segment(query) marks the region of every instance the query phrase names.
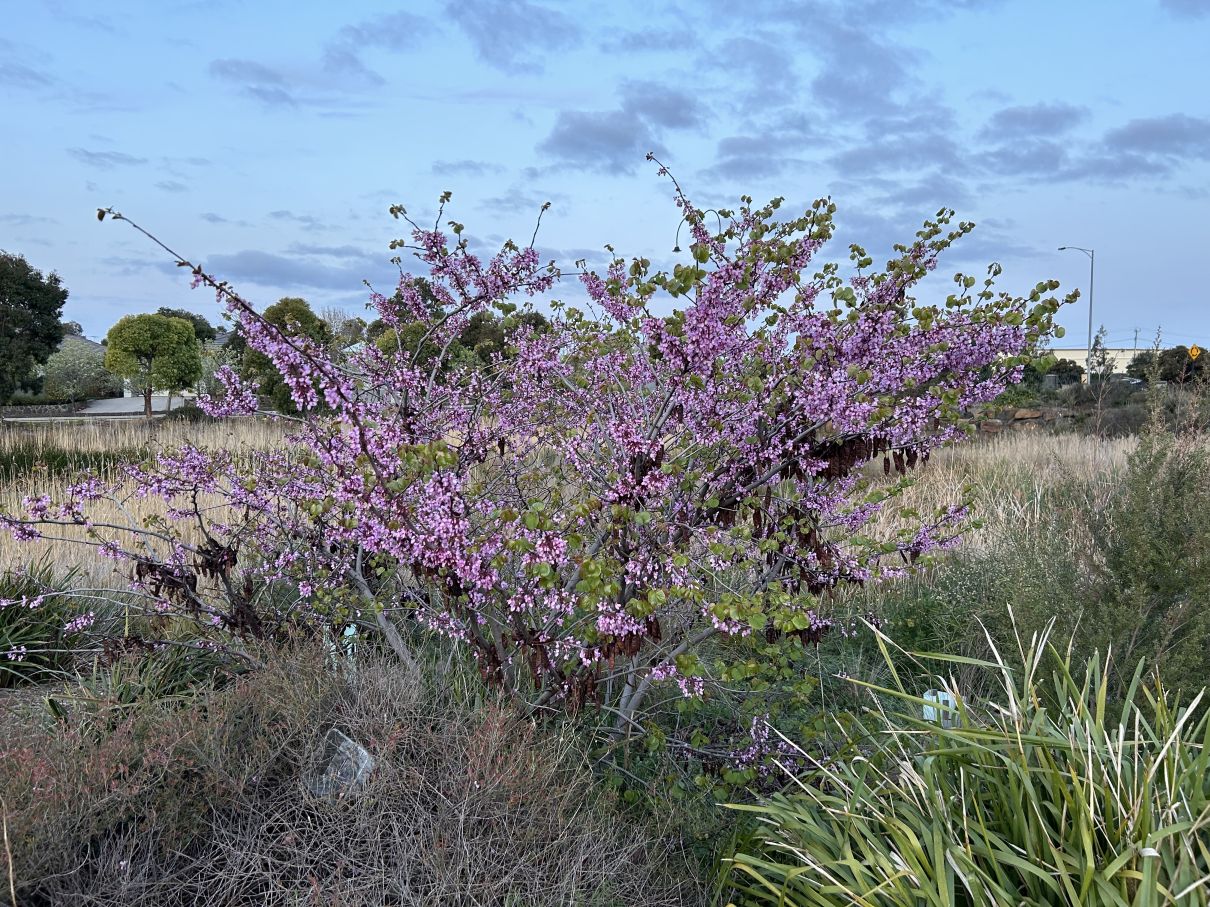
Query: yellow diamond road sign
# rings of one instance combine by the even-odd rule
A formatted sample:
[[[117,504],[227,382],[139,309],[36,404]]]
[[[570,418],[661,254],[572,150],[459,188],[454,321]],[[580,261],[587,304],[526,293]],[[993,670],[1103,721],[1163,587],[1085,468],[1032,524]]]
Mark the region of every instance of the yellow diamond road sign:
[[[1195,344],[1189,350],[1189,355],[1191,359],[1196,360],[1200,355],[1202,351],[1200,347]]]

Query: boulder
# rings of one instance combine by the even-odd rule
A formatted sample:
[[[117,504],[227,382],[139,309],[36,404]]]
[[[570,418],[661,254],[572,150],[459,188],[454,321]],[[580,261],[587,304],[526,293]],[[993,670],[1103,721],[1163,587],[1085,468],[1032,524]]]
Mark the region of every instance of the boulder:
[[[1002,430],[1004,423],[998,419],[988,419],[981,422],[979,427],[981,431],[988,433],[997,433]]]
[[[1014,418],[1017,420],[1031,420],[1041,418],[1043,415],[1042,411],[1037,409],[1027,409],[1023,408],[1015,411]]]

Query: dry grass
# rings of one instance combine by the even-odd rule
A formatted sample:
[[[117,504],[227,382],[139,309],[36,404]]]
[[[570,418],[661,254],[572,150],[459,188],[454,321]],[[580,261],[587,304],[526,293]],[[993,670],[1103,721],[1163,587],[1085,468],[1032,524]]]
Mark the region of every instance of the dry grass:
[[[985,551],[998,545],[1006,533],[1015,533],[1038,525],[1050,518],[1050,492],[1059,484],[1071,481],[1087,489],[1095,496],[1111,496],[1137,440],[1133,437],[1106,439],[1074,434],[1016,433],[950,447],[934,453],[927,464],[917,469],[916,482],[880,520],[882,531],[899,525],[893,511],[904,506],[925,513],[963,501],[966,486],[974,486],[973,517],[983,521],[983,528],[970,530],[964,538],[964,546]]]
[[[267,418],[246,418],[192,423],[184,421],[160,419],[149,422],[141,419],[117,420],[83,419],[36,423],[7,423],[0,427],[0,455],[28,447],[72,453],[101,453],[117,450],[169,450],[188,444],[206,448],[244,449],[267,449],[281,444],[286,431],[283,424]]]
[[[917,474],[917,483],[900,498],[898,506],[914,508],[924,513],[962,500],[964,486],[976,485],[976,514],[986,525],[967,534],[964,544],[982,549],[996,545],[1003,533],[1035,525],[1047,516],[1047,492],[1057,483],[1071,479],[1103,495],[1109,496],[1135,442],[1133,438],[1100,439],[1076,434],[1013,433],[938,451]],[[240,420],[194,424],[165,422],[64,425],[57,423],[0,431],[0,455],[20,448],[96,454],[114,450],[164,451],[185,444],[234,450],[268,449],[283,443],[286,428],[269,420]],[[6,542],[0,549],[0,571],[44,557],[64,568],[77,568],[94,585],[120,587],[126,582],[110,562],[97,559],[90,550],[69,541],[43,540],[21,545]],[[0,511],[15,511],[26,494],[50,493],[54,497],[71,478],[47,469],[34,469],[0,482]],[[122,508],[104,503],[96,511],[97,519],[141,522],[163,513],[160,502],[129,496]],[[121,476],[112,462],[96,470],[106,480]],[[891,510],[879,522],[881,532],[899,525]]]
[[[125,480],[122,463],[186,445],[237,452],[270,449],[285,443],[286,426],[263,418],[194,423],[162,420],[148,423],[141,420],[62,422],[4,426],[0,431],[0,462],[33,463],[32,468],[0,470],[0,512],[20,512],[23,497],[48,493],[54,501],[60,499],[66,486],[77,478],[75,471],[62,467],[80,458],[87,469],[105,482],[122,484],[119,502],[98,501],[89,512],[94,521],[139,526],[163,515],[163,504],[156,499],[135,497],[133,486]],[[0,572],[37,561],[52,563],[60,570],[79,569],[82,582],[97,588],[123,588],[128,584],[127,569],[97,557],[92,548],[71,541],[85,537],[82,531],[67,526],[58,533],[64,537],[17,544],[6,537],[0,547]],[[115,456],[97,460],[91,457],[111,454]]]
[[[0,785],[6,796],[16,890],[21,904],[138,905],[348,905],[588,905],[630,907],[701,903],[693,884],[668,875],[675,856],[655,830],[625,821],[597,792],[577,741],[571,734],[542,729],[491,703],[470,703],[447,674],[428,687],[391,665],[368,662],[351,677],[338,676],[312,651],[278,661],[224,691],[199,697],[183,711],[154,707],[98,735],[45,726],[14,714],[0,722]],[[365,745],[378,762],[365,787],[341,799],[308,794],[302,780],[320,739],[334,725]]]

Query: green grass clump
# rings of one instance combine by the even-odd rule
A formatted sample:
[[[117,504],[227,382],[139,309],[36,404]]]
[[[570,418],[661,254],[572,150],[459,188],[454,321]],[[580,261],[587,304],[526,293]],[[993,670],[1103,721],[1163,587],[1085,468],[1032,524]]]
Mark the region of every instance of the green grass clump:
[[[1158,679],[1145,684],[1138,669],[1119,712],[1108,707],[1109,669],[1095,656],[1075,671],[1070,654],[1045,646],[1045,634],[1022,654],[1023,671],[1013,671],[1001,659],[976,665],[1000,679],[996,701],[961,702],[952,728],[921,719],[924,700],[899,684],[871,689],[881,703],[866,716],[870,747],[865,755],[826,767],[787,793],[743,809],[763,823],[736,851],[730,872],[738,904],[823,905],[856,904],[872,907],[1063,905],[1087,907],[1194,907],[1210,903],[1210,717],[1199,707],[1204,691],[1180,707]],[[934,655],[949,665],[970,660]]]

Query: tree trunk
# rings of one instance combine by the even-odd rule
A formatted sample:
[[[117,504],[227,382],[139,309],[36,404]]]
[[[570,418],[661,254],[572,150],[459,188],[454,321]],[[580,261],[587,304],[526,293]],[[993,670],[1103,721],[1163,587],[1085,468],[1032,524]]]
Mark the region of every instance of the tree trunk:
[[[152,405],[152,400],[153,388],[152,388],[150,381],[144,391],[144,415],[146,419],[151,419],[153,414]]]

